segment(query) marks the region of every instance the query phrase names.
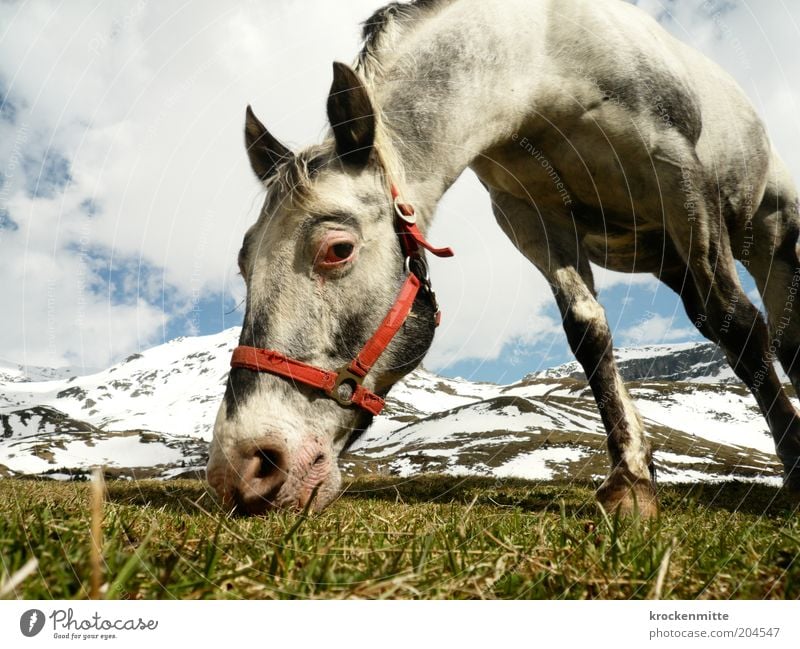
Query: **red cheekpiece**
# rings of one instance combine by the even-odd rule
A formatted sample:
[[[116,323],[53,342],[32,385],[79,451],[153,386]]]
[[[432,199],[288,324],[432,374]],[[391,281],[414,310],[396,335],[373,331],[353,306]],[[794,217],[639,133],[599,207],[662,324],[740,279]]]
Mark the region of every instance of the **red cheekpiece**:
[[[414,209],[411,205],[400,202],[398,189],[392,183],[391,192],[395,208],[397,233],[403,254],[407,261],[408,274],[395,302],[377,330],[350,364],[338,371],[325,370],[288,357],[278,351],[247,346],[235,347],[231,360],[231,367],[271,373],[320,390],[343,406],[357,406],[376,416],[384,408],[384,399],[362,386],[362,381],[402,326],[412,309],[414,301],[422,285],[420,278],[410,269],[410,259],[421,260],[420,247],[440,257],[452,257],[454,252],[449,248],[435,248],[427,242],[417,227]],[[438,327],[440,316],[437,307],[436,322]],[[431,290],[425,277],[426,289]]]

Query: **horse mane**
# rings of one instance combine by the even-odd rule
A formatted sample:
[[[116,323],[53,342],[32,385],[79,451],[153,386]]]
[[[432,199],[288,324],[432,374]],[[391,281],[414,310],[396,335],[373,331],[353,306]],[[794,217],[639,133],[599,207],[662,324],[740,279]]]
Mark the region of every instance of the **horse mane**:
[[[271,211],[276,208],[278,204],[287,201],[310,208],[308,201],[311,182],[318,169],[327,162],[332,143],[332,138],[328,138],[322,144],[312,145],[296,153],[289,162],[280,165],[273,176],[266,181],[267,195],[267,209]]]
[[[355,69],[368,86],[380,78],[383,68],[381,62],[383,53],[394,49],[399,39],[422,21],[457,0],[415,0],[411,2],[393,2],[377,10],[363,23],[362,32],[363,44],[355,63]],[[319,168],[330,162],[330,153],[333,147],[333,138],[329,135],[323,143],[311,146],[295,154],[291,162],[280,166],[274,177],[267,182],[269,205],[289,199],[309,210],[314,208],[308,201],[313,177]],[[397,185],[404,184],[404,171],[390,142],[391,138],[378,113],[376,130],[375,153],[386,175]]]
[[[393,2],[377,10],[363,23],[362,32],[363,45],[356,62],[356,68],[368,81],[382,72],[381,58],[383,53],[393,50],[399,38],[406,34],[421,21],[452,3],[456,0],[415,0],[411,2]]]

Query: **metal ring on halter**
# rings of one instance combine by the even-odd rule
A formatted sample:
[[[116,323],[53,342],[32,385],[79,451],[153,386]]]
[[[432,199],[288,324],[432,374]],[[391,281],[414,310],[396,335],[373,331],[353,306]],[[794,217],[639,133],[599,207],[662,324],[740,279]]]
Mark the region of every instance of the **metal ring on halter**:
[[[404,213],[400,206],[401,204],[400,197],[396,196],[393,200],[394,208],[396,214],[400,218],[407,223],[411,224],[415,224],[417,220],[416,214],[412,207],[412,213],[409,215]]]
[[[333,388],[327,394],[342,406],[348,406],[352,405],[357,388],[363,384],[364,377],[355,374],[349,369],[348,365],[339,370],[336,376]],[[343,385],[347,390],[341,390]]]
[[[424,258],[416,256],[406,256],[404,263],[404,270],[406,274],[414,273],[423,284],[430,284],[429,268]],[[413,270],[412,268],[412,263],[416,264]],[[414,272],[415,268],[418,272]]]

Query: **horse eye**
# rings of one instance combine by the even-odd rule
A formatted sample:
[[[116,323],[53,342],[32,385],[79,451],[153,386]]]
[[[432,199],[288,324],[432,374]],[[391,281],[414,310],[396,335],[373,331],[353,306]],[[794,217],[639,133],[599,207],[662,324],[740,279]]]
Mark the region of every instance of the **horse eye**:
[[[319,246],[315,262],[315,266],[317,270],[326,271],[343,268],[347,266],[354,258],[356,253],[356,242],[353,236],[344,232],[333,232],[328,234]]]
[[[354,245],[350,243],[338,243],[331,247],[328,256],[336,259],[334,260],[344,260],[350,257],[354,249]]]
[[[345,261],[350,258],[354,250],[354,244],[347,242],[340,242],[329,247],[324,259],[324,264],[334,264]]]

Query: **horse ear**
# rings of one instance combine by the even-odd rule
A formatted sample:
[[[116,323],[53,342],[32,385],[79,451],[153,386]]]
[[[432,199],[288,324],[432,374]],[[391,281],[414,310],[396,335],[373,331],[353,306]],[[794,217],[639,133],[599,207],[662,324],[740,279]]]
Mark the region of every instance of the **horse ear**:
[[[375,114],[369,94],[356,72],[346,65],[338,62],[333,62],[333,80],[327,103],[328,116],[336,141],[336,152],[339,157],[349,162],[360,165],[366,164],[372,150],[375,134]]]
[[[272,176],[280,163],[294,157],[293,153],[270,134],[266,128],[255,115],[248,104],[246,111],[245,134],[245,142],[252,169],[260,180],[265,181]]]

